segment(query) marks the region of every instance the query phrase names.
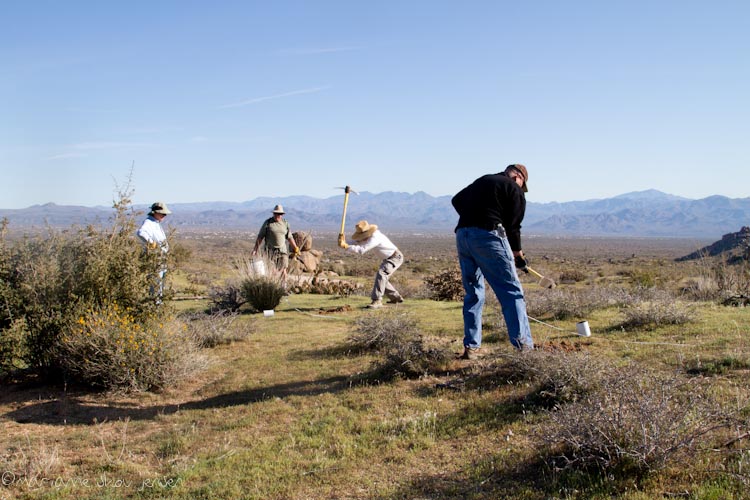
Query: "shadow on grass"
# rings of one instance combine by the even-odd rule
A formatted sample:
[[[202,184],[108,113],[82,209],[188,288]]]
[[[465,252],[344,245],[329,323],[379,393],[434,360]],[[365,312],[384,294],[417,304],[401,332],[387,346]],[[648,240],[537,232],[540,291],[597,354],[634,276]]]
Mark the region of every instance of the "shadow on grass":
[[[314,396],[326,393],[336,393],[349,388],[352,380],[347,376],[337,376],[318,380],[302,381],[276,385],[250,390],[236,391],[207,398],[183,403],[142,407],[121,404],[115,405],[97,405],[86,402],[80,397],[64,392],[55,399],[28,405],[13,411],[3,414],[2,418],[12,420],[18,423],[28,423],[54,425],[89,425],[107,420],[149,420],[161,415],[170,415],[182,410],[199,410],[228,407],[251,404],[274,398],[283,398],[291,396]]]

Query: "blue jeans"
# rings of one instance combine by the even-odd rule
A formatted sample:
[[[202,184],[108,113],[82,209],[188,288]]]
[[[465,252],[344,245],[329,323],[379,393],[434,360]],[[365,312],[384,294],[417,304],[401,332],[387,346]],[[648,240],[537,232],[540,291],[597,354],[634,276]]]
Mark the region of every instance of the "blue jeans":
[[[510,341],[513,346],[520,349],[532,349],[533,345],[523,292],[515,267],[513,254],[503,228],[499,226],[497,230],[490,231],[474,227],[461,228],[456,231],[456,243],[465,294],[463,308],[464,330],[464,347],[480,348],[482,340],[482,311],[485,300],[485,291],[484,278],[488,282],[500,302]]]

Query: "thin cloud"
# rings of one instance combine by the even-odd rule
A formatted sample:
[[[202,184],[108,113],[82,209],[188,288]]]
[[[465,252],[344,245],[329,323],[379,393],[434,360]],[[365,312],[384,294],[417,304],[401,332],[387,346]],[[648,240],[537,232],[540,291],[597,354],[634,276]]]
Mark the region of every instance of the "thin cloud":
[[[82,153],[64,153],[56,155],[47,158],[47,160],[58,160],[76,158],[81,158],[86,157],[89,155]]]
[[[331,53],[344,52],[362,50],[364,46],[344,46],[340,47],[331,47],[309,48],[283,49],[279,50],[279,53],[293,55],[311,55]]]
[[[317,93],[330,88],[330,86],[322,86],[324,87],[319,87],[297,90],[275,95],[259,97],[239,102],[222,105],[216,109],[222,109],[242,107],[266,101],[282,98],[298,95]]]
[[[79,143],[72,146],[72,149],[77,150],[93,150],[114,149],[118,149],[138,147],[147,147],[151,145],[147,143],[119,142],[112,142],[102,141],[100,142],[89,142]]]

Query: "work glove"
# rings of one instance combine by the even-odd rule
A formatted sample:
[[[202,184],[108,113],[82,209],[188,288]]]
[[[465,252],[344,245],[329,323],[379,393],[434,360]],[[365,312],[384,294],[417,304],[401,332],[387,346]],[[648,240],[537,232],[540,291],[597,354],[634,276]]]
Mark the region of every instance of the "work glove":
[[[346,243],[345,238],[343,234],[340,234],[338,238],[338,246],[344,249],[348,248],[348,244]]]
[[[528,264],[527,260],[522,256],[518,255],[517,254],[514,258],[516,269],[524,272],[527,273],[529,272],[527,268]]]
[[[296,247],[293,252],[293,257],[296,257],[300,255],[300,251],[299,247]]]

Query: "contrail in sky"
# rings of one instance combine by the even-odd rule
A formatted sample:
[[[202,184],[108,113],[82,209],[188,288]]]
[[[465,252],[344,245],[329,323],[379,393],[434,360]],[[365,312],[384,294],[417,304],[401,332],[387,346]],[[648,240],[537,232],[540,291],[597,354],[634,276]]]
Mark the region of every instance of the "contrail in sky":
[[[217,109],[221,109],[241,107],[265,101],[303,94],[307,94],[316,93],[330,88],[330,86],[324,86],[322,87],[318,87],[307,89],[303,89],[275,95],[255,98],[244,101],[219,106]]]

